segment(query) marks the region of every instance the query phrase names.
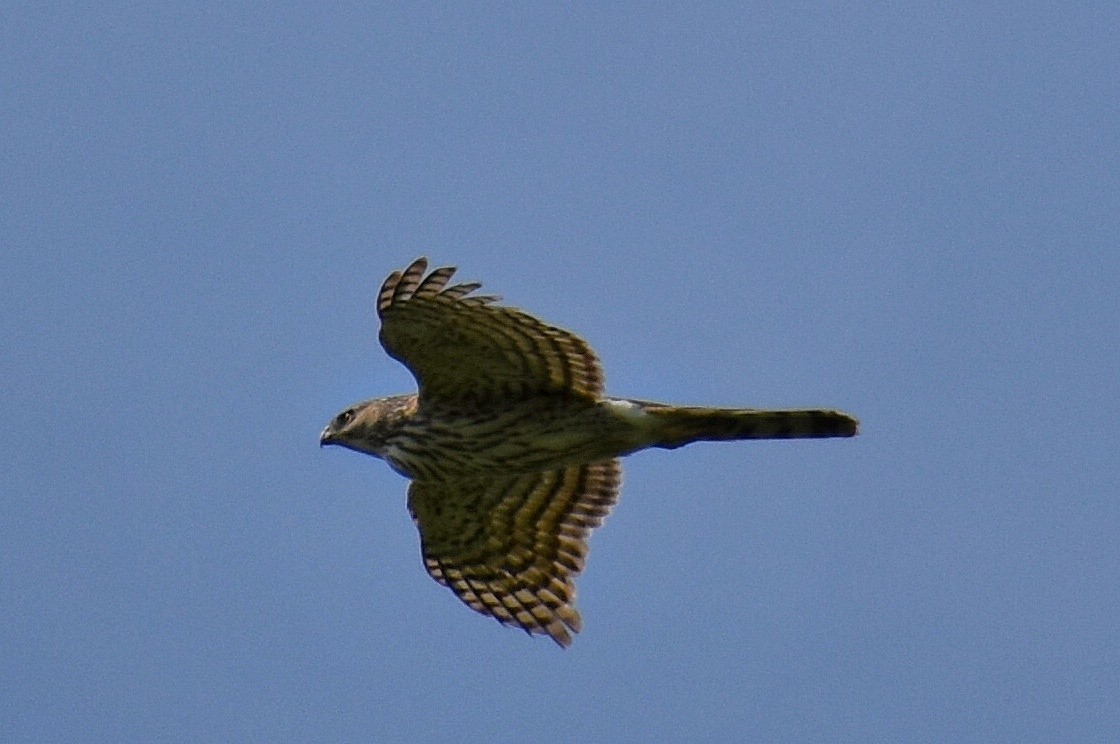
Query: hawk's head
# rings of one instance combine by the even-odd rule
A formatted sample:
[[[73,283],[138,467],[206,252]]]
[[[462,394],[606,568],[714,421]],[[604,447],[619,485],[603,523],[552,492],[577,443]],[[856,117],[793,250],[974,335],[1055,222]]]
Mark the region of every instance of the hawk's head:
[[[355,404],[336,415],[320,434],[320,446],[337,445],[382,458],[386,439],[398,430],[403,420],[415,410],[416,395],[407,395],[374,399]]]

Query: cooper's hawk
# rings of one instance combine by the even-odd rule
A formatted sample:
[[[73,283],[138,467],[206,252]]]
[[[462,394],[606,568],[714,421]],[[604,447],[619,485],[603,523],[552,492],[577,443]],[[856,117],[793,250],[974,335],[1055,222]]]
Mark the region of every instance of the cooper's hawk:
[[[581,625],[573,581],[584,565],[590,531],[600,525],[618,498],[621,456],[648,447],[674,448],[696,441],[854,436],[859,424],[853,417],[835,410],[768,410],[682,407],[646,401],[604,397],[601,368],[590,346],[575,334],[549,325],[517,309],[496,305],[497,296],[473,294],[479,283],[447,284],[456,269],[444,266],[425,275],[427,260],[420,257],[402,272],[391,273],[377,297],[381,343],[390,356],[402,362],[418,380],[419,394],[372,399],[340,412],[321,433],[320,445],[336,444],[383,459],[396,471],[411,479],[407,504],[420,533],[423,558],[428,573],[476,611],[568,646]]]

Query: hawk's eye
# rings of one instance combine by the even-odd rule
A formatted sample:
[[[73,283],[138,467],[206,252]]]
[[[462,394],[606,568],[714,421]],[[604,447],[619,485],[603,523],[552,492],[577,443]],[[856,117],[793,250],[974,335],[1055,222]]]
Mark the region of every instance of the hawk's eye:
[[[353,420],[355,413],[353,409],[349,409],[339,414],[336,418],[336,425],[339,427],[345,426]]]

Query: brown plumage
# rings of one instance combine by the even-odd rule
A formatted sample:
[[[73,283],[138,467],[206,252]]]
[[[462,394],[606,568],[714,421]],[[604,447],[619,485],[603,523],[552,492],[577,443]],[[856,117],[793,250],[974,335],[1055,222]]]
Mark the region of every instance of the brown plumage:
[[[364,401],[341,412],[322,432],[319,443],[339,445],[381,458],[410,480],[408,507],[419,530],[425,566],[430,575],[475,610],[567,647],[582,623],[574,605],[574,577],[583,569],[590,531],[601,524],[617,499],[620,480],[619,457],[647,447],[675,448],[696,441],[780,438],[847,437],[857,434],[857,420],[834,410],[769,410],[684,407],[646,401],[604,397],[602,371],[593,350],[578,335],[546,324],[515,308],[498,305],[496,296],[473,294],[479,283],[447,284],[456,270],[444,266],[425,275],[427,261],[422,257],[386,279],[377,297],[381,342],[388,354],[406,365],[418,380],[419,393]]]

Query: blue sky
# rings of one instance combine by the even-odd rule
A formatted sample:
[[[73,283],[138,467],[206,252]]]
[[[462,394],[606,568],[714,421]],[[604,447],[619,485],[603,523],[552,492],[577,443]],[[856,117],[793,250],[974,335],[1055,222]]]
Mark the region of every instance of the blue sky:
[[[13,4],[0,12],[0,333],[0,741],[1115,741],[1120,739],[1120,515],[1117,418],[1120,405],[1120,11],[1114,3],[772,5],[234,4],[201,2],[183,8],[129,3]],[[567,652],[473,614],[424,574],[401,478],[373,459],[316,446],[320,427],[353,400],[412,390],[412,378],[376,346],[373,295],[384,276],[422,253],[550,321],[580,332],[600,351],[612,394],[700,404],[843,407],[864,422],[858,440],[710,444],[628,457],[621,505],[595,537],[579,590],[586,629]]]

